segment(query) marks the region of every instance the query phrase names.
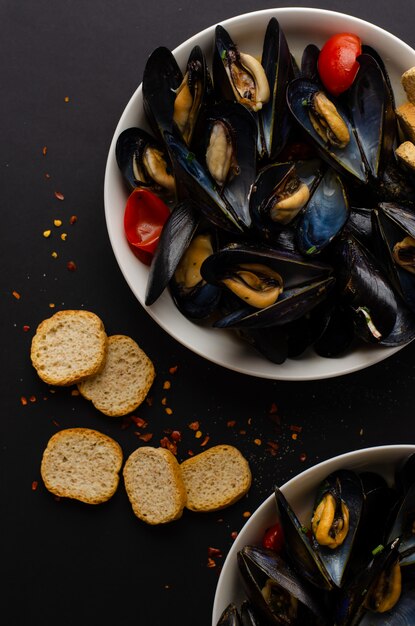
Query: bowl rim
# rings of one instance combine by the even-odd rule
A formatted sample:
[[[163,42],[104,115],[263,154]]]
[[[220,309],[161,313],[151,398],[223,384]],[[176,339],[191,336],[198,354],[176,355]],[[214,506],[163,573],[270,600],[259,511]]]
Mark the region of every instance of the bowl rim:
[[[280,488],[284,495],[290,499],[294,497],[292,493],[301,483],[307,482],[315,475],[325,476],[337,469],[344,468],[356,468],[359,463],[371,467],[381,464],[382,457],[387,456],[390,464],[396,463],[410,454],[415,453],[415,444],[386,444],[377,446],[372,446],[346,452],[324,460],[315,464],[294,476],[283,484]],[[222,567],[216,587],[212,607],[212,626],[216,626],[223,609],[222,587],[226,582],[227,577],[231,574],[236,562],[236,555],[239,549],[245,545],[244,538],[255,526],[258,519],[274,506],[274,495],[272,492],[255,510],[242,528],[227,554]],[[313,483],[319,483],[316,478]]]
[[[110,145],[104,175],[104,201],[106,224],[111,246],[119,267],[128,285],[141,306],[164,331],[183,346],[204,359],[231,371],[259,378],[288,381],[307,381],[333,378],[356,372],[381,362],[406,347],[408,343],[396,346],[363,345],[336,359],[326,359],[320,357],[309,348],[299,359],[290,359],[279,365],[270,362],[260,354],[252,354],[253,349],[249,346],[238,346],[233,354],[233,344],[241,341],[229,335],[225,340],[232,342],[222,348],[216,348],[217,340],[211,342],[200,334],[200,329],[188,320],[179,322],[179,329],[175,323],[171,328],[170,316],[163,313],[162,297],[152,306],[145,306],[143,295],[124,266],[123,251],[119,246],[115,232],[111,227],[111,172],[114,167],[114,155],[116,138],[125,127],[125,121],[140,100],[142,91],[142,83],[140,83],[129,99],[117,123]],[[346,20],[348,24],[370,30],[411,55],[415,64],[415,50],[396,36],[382,28],[365,20],[338,11],[309,7],[299,7],[294,6],[263,9],[248,12],[221,20],[194,34],[171,51],[178,56],[208,35],[213,34],[216,24],[221,24],[225,27],[236,28],[254,18],[261,20],[275,16],[283,20],[297,14],[328,19]],[[196,333],[196,346],[192,334]],[[171,300],[166,307],[174,306]],[[188,322],[193,326],[184,326]]]

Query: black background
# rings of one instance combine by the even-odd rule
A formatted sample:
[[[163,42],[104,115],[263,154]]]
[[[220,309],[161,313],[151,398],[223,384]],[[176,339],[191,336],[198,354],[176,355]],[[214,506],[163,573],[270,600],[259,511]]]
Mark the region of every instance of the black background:
[[[109,145],[120,115],[140,80],[147,56],[160,44],[172,49],[199,30],[237,14],[281,5],[273,2],[202,0],[105,0],[0,0],[0,89],[1,163],[0,262],[2,355],[0,436],[1,452],[1,527],[2,621],[10,625],[163,625],[210,624],[212,604],[220,567],[236,533],[246,521],[245,512],[252,512],[277,484],[324,459],[350,450],[389,443],[414,443],[413,418],[414,344],[371,369],[331,380],[302,383],[280,382],[246,377],[210,364],[176,343],[152,321],[129,290],[115,261],[106,231],[103,202],[104,171]],[[50,436],[61,428],[80,426],[95,428],[117,439],[126,456],[141,444],[134,425],[122,428],[123,420],[105,417],[69,389],[50,389],[39,380],[29,360],[30,341],[40,320],[63,308],[86,308],[101,316],[108,334],[123,333],[134,337],[155,363],[157,377],[150,394],[152,405],[145,403],[134,413],[147,421],[154,446],[173,428],[181,432],[177,455],[180,461],[201,450],[200,443],[209,435],[208,446],[225,442],[237,445],[250,462],[255,480],[247,497],[219,514],[199,515],[185,511],[182,519],[165,527],[148,527],[134,517],[122,485],[108,503],[93,507],[73,501],[56,500],[43,486],[39,471],[42,452]],[[411,2],[352,0],[316,3],[296,2],[296,6],[315,6],[343,11],[376,23],[415,47],[414,21],[415,11]],[[208,568],[208,547],[218,548],[224,556],[215,558],[215,567]],[[201,439],[187,425],[197,420],[200,424]],[[267,441],[278,442],[277,455],[271,455]],[[76,262],[76,272],[67,271],[68,260]],[[49,227],[53,233],[48,240],[41,234]],[[62,219],[60,230],[52,225],[54,219]],[[78,217],[75,225],[68,224],[72,214]],[[60,240],[60,232],[67,232],[67,241]],[[164,381],[170,381],[171,389],[163,389]],[[64,200],[56,199],[55,192],[63,193]]]

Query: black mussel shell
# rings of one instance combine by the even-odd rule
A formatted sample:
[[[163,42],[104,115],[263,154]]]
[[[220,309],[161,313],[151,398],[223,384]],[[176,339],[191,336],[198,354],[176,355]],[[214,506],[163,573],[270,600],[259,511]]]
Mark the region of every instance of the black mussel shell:
[[[286,88],[288,84],[294,77],[294,72],[291,55],[285,35],[276,18],[271,18],[267,27],[264,39],[261,61],[267,77],[271,93],[269,101],[263,106],[258,115],[259,133],[258,132],[259,148],[258,153],[260,159],[275,160],[287,142],[291,127],[291,120],[286,100]]]
[[[326,323],[321,333],[314,343],[314,350],[320,356],[327,358],[333,358],[341,356],[351,347],[355,338],[354,324],[351,312],[347,309],[334,302],[329,302],[330,309],[327,312]]]
[[[285,290],[279,297],[275,303],[265,308],[260,309],[250,308],[248,311],[245,307],[237,313],[233,313],[215,322],[213,326],[223,328],[256,329],[263,329],[279,325],[284,326],[289,323],[298,321],[326,298],[328,294],[333,289],[335,281],[334,277],[329,277],[322,280],[310,283],[303,286]],[[293,347],[293,356],[297,356],[308,346],[305,346],[299,351]],[[286,339],[289,341],[289,334]]]
[[[213,185],[210,177],[204,168],[196,158],[195,154],[189,150],[187,146],[177,139],[170,133],[165,133],[165,139],[171,158],[177,186],[186,190],[187,194],[196,202],[207,219],[217,226],[227,231],[239,234],[243,232],[243,226],[234,210],[220,194]]]
[[[314,549],[321,559],[330,578],[335,585],[340,588],[343,583],[354,547],[362,517],[364,502],[364,495],[362,483],[357,473],[350,470],[340,470],[326,477],[318,487],[313,513],[326,494],[332,494],[338,503],[342,502],[347,506],[349,513],[349,530],[342,544],[333,549],[319,544],[313,533],[312,544]]]
[[[216,626],[241,626],[240,618],[237,607],[234,603],[230,603],[223,611]]]
[[[140,128],[131,127],[122,131],[117,139],[115,153],[118,166],[126,183],[129,190],[131,191],[138,187],[146,188],[158,195],[168,197],[174,196],[174,179],[171,165],[167,154],[163,145],[146,131]],[[169,178],[169,184],[167,187],[151,177],[146,167],[143,163],[143,158],[147,148],[153,149],[160,155],[165,163],[165,166],[159,161],[163,170],[162,175]],[[141,175],[141,178],[136,177]]]
[[[270,216],[276,194],[290,193],[291,181],[298,180],[307,186],[310,194],[312,194],[322,174],[322,163],[318,158],[307,161],[277,163],[264,167],[257,176],[250,198],[250,209],[253,225],[261,238],[265,241],[269,241],[273,244],[278,244],[281,231],[285,229],[287,225],[295,222],[297,214],[302,212],[303,206],[293,210],[292,218],[287,211],[283,222],[276,221]]]
[[[282,364],[288,357],[288,341],[285,326],[274,326],[272,327],[260,328],[238,329],[239,337],[254,347],[256,351],[273,363],[278,364]],[[224,318],[225,327],[232,327],[232,323],[229,324],[226,318]],[[221,327],[221,320],[213,325],[217,327]]]
[[[359,144],[361,148],[366,165],[374,180],[378,177],[382,153],[382,145],[390,138],[384,137],[385,127],[384,120],[388,94],[387,87],[380,67],[373,57],[369,55],[360,55],[358,60],[360,68],[349,92],[350,109]]]
[[[287,101],[292,114],[303,131],[312,142],[321,158],[339,172],[348,178],[363,183],[367,183],[367,174],[363,164],[360,149],[354,134],[351,120],[340,102],[330,98],[335,105],[339,114],[348,128],[350,139],[348,144],[342,148],[330,145],[314,130],[309,114],[312,100],[317,92],[322,91],[318,84],[308,79],[300,78],[292,81],[287,88]]]
[[[313,82],[318,83],[320,82],[320,79],[318,69],[318,58],[320,53],[320,49],[314,44],[308,44],[305,48],[302,55],[301,62],[301,76]]]
[[[253,115],[241,104],[234,102],[221,102],[207,109],[203,118],[203,128],[200,132],[199,148],[195,148],[196,155],[201,164],[209,171],[206,158],[212,131],[216,124],[222,125],[226,130],[232,149],[232,162],[229,174],[225,181],[222,185],[214,180],[211,185],[218,187],[219,193],[232,208],[245,228],[249,228],[251,221],[249,210],[249,201],[250,193],[256,177],[256,153],[257,127]]]
[[[240,608],[240,612],[241,622],[242,626],[261,626],[262,623],[259,618],[252,605],[249,601],[246,600],[242,602]]]
[[[415,313],[415,250],[414,248],[413,273],[402,267],[395,261],[393,252],[396,245],[407,237],[415,238],[415,213],[399,205],[391,203],[380,203],[377,208],[373,210],[373,222],[375,231],[378,233],[378,242],[383,245],[383,250],[387,253],[384,256],[385,262],[385,266],[391,281],[395,286],[408,307]]]
[[[276,487],[275,494],[280,521],[283,528],[287,557],[300,576],[311,584],[321,589],[330,590],[334,588],[334,584],[329,575],[319,555],[314,551],[311,541],[307,535],[307,531],[301,523],[280,489]]]
[[[341,302],[350,309],[353,314],[356,333],[363,340],[369,342],[378,342],[388,336],[394,328],[397,314],[397,302],[393,291],[374,258],[352,235],[342,237],[336,241],[335,248],[336,280]]]
[[[406,493],[412,486],[415,482],[415,452],[404,459],[399,465],[396,470],[395,475],[395,483],[398,490],[402,495]]]
[[[146,306],[152,305],[159,297],[166,287],[173,276],[179,262],[185,251],[188,247],[196,231],[200,221],[200,214],[192,201],[186,201],[176,205],[165,224],[162,230],[158,244],[151,263],[146,290],[145,302]]]
[[[415,535],[414,531],[415,517],[415,484],[414,482],[403,497],[401,502],[394,515],[394,521],[387,534],[387,542],[391,542],[396,537],[400,538],[399,552],[401,555],[401,565],[415,565]]]
[[[306,255],[313,255],[319,253],[326,248],[341,230],[348,219],[350,209],[348,200],[344,186],[338,174],[332,169],[328,168],[316,186],[299,220],[297,228],[297,240],[300,251]]]
[[[343,587],[338,597],[337,605],[334,622],[338,626],[357,626],[368,611],[365,605],[365,601],[378,576],[388,568],[398,557],[398,552],[399,540],[397,539],[390,544],[384,547],[380,546],[362,567],[349,583]]]
[[[245,546],[237,555],[239,569],[247,596],[253,605],[269,624],[304,624],[311,626],[323,623],[323,614],[315,593],[305,582],[301,580],[292,568],[274,551],[252,546]],[[265,598],[262,591],[268,579],[276,586],[276,594],[280,597],[284,594],[295,599],[296,608],[295,613],[290,613],[290,609],[282,603],[283,615],[278,616],[278,600],[274,608]],[[290,599],[286,600],[287,605],[291,605]]]
[[[349,216],[345,226],[345,231],[349,232],[367,248],[372,252],[376,254],[378,250],[374,242],[375,241],[372,224],[372,208],[352,206],[350,210]]]
[[[163,141],[164,131],[173,132],[173,116],[176,91],[179,87],[183,79],[183,74],[175,58],[172,53],[167,47],[162,46],[157,48],[152,52],[147,61],[144,69],[142,85],[143,105],[146,116],[154,134]]]

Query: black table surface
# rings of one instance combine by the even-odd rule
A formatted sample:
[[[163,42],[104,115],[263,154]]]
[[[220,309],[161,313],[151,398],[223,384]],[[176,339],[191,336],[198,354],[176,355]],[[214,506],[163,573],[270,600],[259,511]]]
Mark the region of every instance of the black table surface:
[[[414,345],[409,345],[390,358],[366,370],[325,381],[295,383],[258,379],[229,371],[206,361],[176,342],[154,322],[133,296],[115,260],[106,229],[103,201],[104,172],[110,142],[121,113],[141,79],[146,58],[158,44],[172,48],[202,29],[239,13],[278,6],[275,2],[205,0],[87,0],[0,0],[1,229],[0,274],[2,304],[1,449],[1,554],[3,623],[16,626],[31,623],[46,625],[210,625],[215,589],[222,564],[236,534],[274,486],[325,459],[351,450],[386,444],[414,442],[413,413]],[[58,430],[77,426],[94,428],[111,436],[121,444],[125,457],[143,443],[137,431],[153,434],[150,445],[156,445],[174,429],[182,433],[176,449],[179,461],[214,444],[227,443],[237,446],[250,462],[254,480],[248,495],[227,510],[204,515],[185,511],[181,520],[164,526],[150,527],[134,517],[122,483],[112,500],[97,507],[54,497],[45,489],[40,476],[40,460],[48,439]],[[31,340],[39,321],[62,309],[86,308],[100,315],[108,333],[132,335],[153,360],[158,373],[149,398],[134,414],[149,423],[144,429],[118,418],[107,418],[69,388],[51,389],[37,377],[29,358]],[[344,11],[377,24],[415,47],[415,5],[406,1],[331,1],[318,3],[318,7]],[[199,421],[200,439],[189,425]],[[296,6],[317,6],[313,2],[296,1]],[[69,260],[76,264],[76,271],[67,271]],[[42,235],[47,228],[53,230],[49,240]],[[64,224],[59,228],[52,223],[59,218]]]

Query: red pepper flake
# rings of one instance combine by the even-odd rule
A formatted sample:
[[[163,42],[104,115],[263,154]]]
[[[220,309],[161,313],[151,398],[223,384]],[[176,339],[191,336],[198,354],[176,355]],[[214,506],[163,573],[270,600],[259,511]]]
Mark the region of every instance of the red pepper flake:
[[[214,558],[220,558],[223,556],[221,550],[217,548],[212,547],[208,547],[208,556]]]
[[[69,102],[69,98],[70,97],[66,96],[65,95],[64,100],[66,103]]]
[[[170,381],[166,380],[167,381],[164,381],[163,385],[163,389],[169,389],[171,388],[171,384]]]
[[[188,450],[187,452],[188,456],[194,456],[194,452],[192,450]]]
[[[143,441],[146,442],[150,441],[153,437],[153,434],[151,433],[144,433],[139,435],[138,434],[138,438]]]
[[[52,423],[53,425],[57,427],[60,427],[60,425],[58,421],[54,419],[53,418]]]
[[[248,511],[246,511],[243,513],[243,517],[245,518],[249,518],[251,515],[252,514]]]
[[[243,429],[239,431],[239,434],[242,435],[246,435],[246,430]]]
[[[171,415],[172,415],[173,411],[171,408],[167,407],[165,409],[166,414]]]
[[[181,435],[180,431],[174,430],[173,430],[170,435],[172,440],[177,442],[181,441]]]
[[[211,437],[207,435],[201,443],[200,446],[202,447],[206,446],[206,445],[208,442],[210,438]]]
[[[161,401],[161,403],[164,407],[167,403],[167,398],[165,397],[163,397]]]
[[[254,443],[258,446],[260,446],[262,443],[261,439],[257,438],[255,440],[254,438]]]
[[[267,447],[267,451],[273,456],[275,456],[279,447],[279,444],[276,442],[272,441],[268,441],[266,445]]]
[[[76,215],[72,215],[69,220],[69,224],[72,225],[76,223],[78,218],[77,217]]]
[[[42,150],[42,154],[45,156],[46,156],[48,148],[46,147],[48,146],[43,146]]]
[[[76,271],[77,270],[77,266],[76,266],[75,262],[71,261],[68,261],[67,264],[67,269],[72,272]]]
[[[278,408],[276,404],[274,403],[272,403],[269,411],[270,414],[274,414],[278,412]]]
[[[61,192],[55,191],[54,194],[57,199],[61,201],[65,200],[64,199],[64,195]]]
[[[248,425],[251,425],[252,421],[252,420],[251,416],[247,421]]]
[[[24,325],[23,327],[23,331],[26,332],[28,332],[30,330],[30,326],[28,325]]]
[[[199,439],[202,437],[202,432],[199,430],[197,430],[195,434],[195,436],[198,440]]]
[[[19,300],[21,297],[20,293],[15,290],[13,290],[12,294],[15,299]]]
[[[22,405],[24,406],[28,404],[28,401],[26,397],[25,396],[21,396],[20,400]]]
[[[200,425],[199,421],[196,421],[192,422],[188,425],[191,430],[196,431],[198,430]]]
[[[168,371],[169,371],[170,374],[175,374],[177,372],[178,368],[177,364],[176,366],[174,366],[170,367]]]
[[[207,565],[208,568],[212,568],[216,567],[216,563],[215,562],[212,558],[208,558]]]
[[[38,485],[38,481],[34,480],[36,481],[32,481],[32,487],[31,485],[32,491],[35,491],[37,489]]]
[[[149,425],[148,424],[143,418],[137,416],[131,415],[130,418],[135,424],[137,427],[141,428],[145,428]]]
[[[238,531],[232,531],[231,533],[231,537],[234,541],[236,539],[238,535]]]
[[[80,393],[78,389],[73,389],[71,392],[71,396],[75,397],[80,395]]]
[[[292,433],[291,437],[293,440],[297,440],[298,436],[298,434],[296,433]]]
[[[230,427],[234,427],[236,424],[236,420],[230,420],[227,422],[227,426]]]
[[[147,396],[145,402],[146,400],[146,404],[151,407],[153,404],[153,397],[151,396]]]
[[[177,453],[177,445],[169,440],[168,437],[163,437],[160,441],[160,446],[169,450],[174,454],[176,455]]]
[[[49,173],[45,173],[45,179],[50,179],[50,174]]]
[[[307,458],[306,452],[305,454],[304,452],[300,454],[299,459],[302,462],[304,462]]]
[[[29,398],[29,401],[32,403],[36,402],[36,397],[35,395],[31,395]]]

